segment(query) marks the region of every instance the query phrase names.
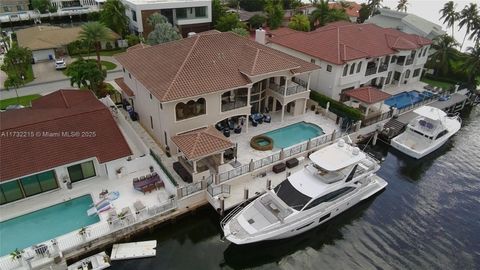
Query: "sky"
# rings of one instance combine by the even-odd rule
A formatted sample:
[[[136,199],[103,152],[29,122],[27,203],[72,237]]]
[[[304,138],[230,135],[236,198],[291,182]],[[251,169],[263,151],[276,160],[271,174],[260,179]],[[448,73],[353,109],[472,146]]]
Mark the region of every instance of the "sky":
[[[426,19],[432,22],[437,24],[442,25],[443,29],[444,30],[451,34],[451,28],[447,29],[440,20],[441,15],[440,15],[439,11],[448,0],[408,0],[407,12],[411,13]],[[456,4],[456,9],[459,13],[465,6],[471,3],[476,3],[480,8],[480,0],[453,0]],[[461,45],[463,38],[465,34],[465,29],[459,30],[457,26],[454,32],[454,36]],[[399,0],[383,0],[383,5],[395,10]],[[469,46],[473,46],[473,41],[469,41],[467,39],[462,50],[464,50]],[[368,0],[353,0],[359,3],[366,3]],[[302,0],[305,2],[310,2],[307,0]]]

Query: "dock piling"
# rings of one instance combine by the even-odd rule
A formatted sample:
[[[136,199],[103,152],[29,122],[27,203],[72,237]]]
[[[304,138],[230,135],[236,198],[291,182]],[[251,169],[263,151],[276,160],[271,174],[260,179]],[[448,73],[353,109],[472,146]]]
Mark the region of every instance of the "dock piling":
[[[267,190],[271,190],[271,180],[269,179],[267,179],[266,186]]]
[[[244,199],[245,201],[248,200],[249,195],[249,191],[248,188],[244,188]]]

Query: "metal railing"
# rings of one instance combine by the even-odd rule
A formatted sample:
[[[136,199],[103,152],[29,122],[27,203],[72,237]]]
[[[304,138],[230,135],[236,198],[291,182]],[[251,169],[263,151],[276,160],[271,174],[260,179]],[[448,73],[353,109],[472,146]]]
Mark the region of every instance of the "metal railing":
[[[379,72],[383,72],[387,70],[388,68],[388,64],[386,63],[381,65],[380,64],[378,71]]]
[[[269,88],[275,92],[276,92],[282,95],[283,96],[287,96],[302,92],[306,91],[307,90],[306,87],[303,86],[294,82],[291,82],[289,86],[288,85],[285,93],[285,86],[278,86],[280,85],[270,83],[270,84]]]
[[[401,109],[397,109],[398,114],[401,114],[407,111],[409,111],[415,108],[420,107],[427,104],[432,102],[438,99],[438,97],[437,96],[433,96],[428,98],[427,98],[417,103],[415,103]]]
[[[225,185],[215,186],[211,186],[211,185],[207,187],[207,192],[211,195],[209,196],[213,197],[224,194],[230,194],[231,186],[229,185],[223,184]]]
[[[393,115],[393,111],[389,111],[367,119],[362,120],[362,127],[368,126],[376,123],[387,119],[392,117]]]
[[[405,61],[405,66],[407,66],[413,64],[414,58],[410,58],[408,59],[407,59],[406,63]]]
[[[27,260],[32,265],[43,263],[53,262],[54,258],[59,256],[60,252],[64,253],[85,246],[89,242],[138,224],[147,219],[153,218],[164,214],[177,208],[177,203],[175,197],[151,207],[147,207],[135,213],[131,213],[106,221],[102,221],[85,227],[50,240],[45,241],[34,246],[25,249],[20,252],[21,256],[14,259],[9,255],[0,258],[0,269],[4,270],[17,269],[27,265]]]
[[[235,98],[235,100],[233,101],[222,102],[221,107],[222,112],[228,111],[240,108],[247,106],[247,97],[238,97],[240,98]]]
[[[376,73],[377,71],[377,67],[375,66],[376,67],[367,68],[366,71],[365,76],[368,76]]]
[[[267,166],[272,164],[278,161],[286,159],[290,157],[304,152],[309,151],[313,148],[329,142],[333,140],[335,136],[335,132],[330,134],[325,134],[300,143],[289,147],[282,150],[264,158],[255,161],[253,160],[248,164],[243,165],[237,168],[219,174],[219,183],[222,183],[242,175],[249,173]]]
[[[177,194],[179,198],[180,199],[198,192],[202,190],[203,189],[203,185],[201,180],[200,182],[194,182],[182,187],[178,188],[178,190]]]

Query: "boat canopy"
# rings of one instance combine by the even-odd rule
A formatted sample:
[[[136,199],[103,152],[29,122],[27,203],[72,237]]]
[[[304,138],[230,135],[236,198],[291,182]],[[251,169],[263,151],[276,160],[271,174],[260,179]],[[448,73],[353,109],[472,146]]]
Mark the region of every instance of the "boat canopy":
[[[436,121],[442,121],[447,115],[445,112],[440,109],[434,107],[428,106],[423,106],[413,111],[415,113],[426,118]]]
[[[329,171],[336,171],[357,163],[366,158],[365,153],[361,151],[357,148],[345,143],[343,139],[341,139],[336,143],[321,149],[313,153],[309,157],[314,163],[323,169]]]

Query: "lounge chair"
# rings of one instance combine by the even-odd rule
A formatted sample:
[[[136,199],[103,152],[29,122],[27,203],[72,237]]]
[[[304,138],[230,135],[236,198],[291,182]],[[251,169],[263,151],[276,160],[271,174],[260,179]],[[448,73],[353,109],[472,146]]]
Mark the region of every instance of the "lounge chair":
[[[139,180],[138,176],[137,178],[136,176],[134,179],[133,177],[133,182],[138,182]]]
[[[152,174],[147,174],[146,177],[146,179],[148,179],[152,177]]]
[[[158,175],[157,172],[152,172],[152,177],[154,177]]]
[[[140,179],[140,181],[145,180],[147,178],[145,176],[141,176]]]
[[[263,121],[266,123],[270,123],[271,121],[271,116],[266,114],[264,114],[263,117]]]
[[[135,212],[137,215],[146,208],[142,201],[138,200],[133,204],[135,211]]]

